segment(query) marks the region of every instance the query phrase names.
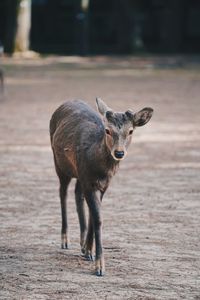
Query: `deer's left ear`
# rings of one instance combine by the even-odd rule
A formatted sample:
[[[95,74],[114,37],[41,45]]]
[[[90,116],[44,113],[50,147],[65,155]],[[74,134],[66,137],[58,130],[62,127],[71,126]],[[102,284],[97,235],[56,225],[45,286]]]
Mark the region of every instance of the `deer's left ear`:
[[[135,126],[139,126],[137,127],[145,125],[151,118],[153,114],[153,109],[149,107],[145,107],[147,108],[144,108],[140,111],[133,114],[133,125]]]
[[[112,111],[106,104],[102,99],[98,98],[96,98],[97,110],[98,108],[99,113],[103,116],[105,116],[106,112],[110,111],[110,112]]]

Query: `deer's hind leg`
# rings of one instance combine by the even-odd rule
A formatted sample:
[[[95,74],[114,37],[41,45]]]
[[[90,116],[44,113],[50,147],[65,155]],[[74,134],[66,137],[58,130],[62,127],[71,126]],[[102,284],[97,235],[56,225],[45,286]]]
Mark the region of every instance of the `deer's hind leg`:
[[[59,176],[60,184],[59,192],[60,196],[61,212],[62,221],[61,234],[61,248],[64,249],[68,249],[69,245],[68,229],[67,214],[67,192],[68,186],[71,180],[71,177],[63,176]]]
[[[63,173],[58,166],[55,155],[54,153],[54,160],[56,172],[58,176],[60,184],[59,188],[59,192],[61,209],[61,218],[62,222],[61,231],[61,248],[64,249],[68,249],[69,245],[68,229],[67,214],[67,191],[69,184],[71,180],[71,177]]]
[[[81,185],[79,181],[80,180],[77,180],[75,188],[75,194],[76,206],[79,220],[80,230],[80,242],[81,250],[84,254],[84,248],[86,233],[87,229],[87,225],[86,221],[84,197],[82,190]]]

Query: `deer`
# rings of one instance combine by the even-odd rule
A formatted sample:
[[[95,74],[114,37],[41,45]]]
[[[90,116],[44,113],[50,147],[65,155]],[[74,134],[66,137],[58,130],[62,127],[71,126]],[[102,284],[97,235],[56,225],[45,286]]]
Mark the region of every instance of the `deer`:
[[[82,255],[89,261],[94,261],[93,245],[95,239],[95,274],[102,277],[105,273],[105,266],[102,242],[102,216],[101,209],[103,197],[109,185],[111,179],[116,172],[121,161],[126,157],[128,148],[131,143],[132,138],[135,128],[145,125],[152,118],[153,110],[151,107],[146,107],[136,113],[129,109],[125,113],[112,111],[102,99],[96,98],[97,111],[81,100],[67,101],[56,109],[51,118],[50,123],[50,137],[54,160],[55,168],[60,184],[59,189],[62,225],[61,230],[61,249],[68,249],[69,245],[67,214],[67,189],[72,178],[76,178],[75,191],[75,199],[80,228],[80,243]],[[88,209],[88,220],[86,220],[85,203],[87,203]]]

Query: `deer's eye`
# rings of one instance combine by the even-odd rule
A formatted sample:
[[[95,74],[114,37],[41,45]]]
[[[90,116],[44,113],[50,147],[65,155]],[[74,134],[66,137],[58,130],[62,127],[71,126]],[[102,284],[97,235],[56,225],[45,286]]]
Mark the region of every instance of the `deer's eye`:
[[[111,131],[107,128],[106,127],[105,131],[107,135],[111,135]]]
[[[129,132],[129,135],[132,135],[133,131],[133,130],[132,128]]]

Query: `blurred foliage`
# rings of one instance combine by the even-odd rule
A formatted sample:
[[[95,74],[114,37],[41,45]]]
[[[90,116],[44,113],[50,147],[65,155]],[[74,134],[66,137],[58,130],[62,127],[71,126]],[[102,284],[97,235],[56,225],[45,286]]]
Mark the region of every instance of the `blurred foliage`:
[[[83,55],[92,54],[120,54],[148,52],[200,52],[200,1],[194,0],[83,0],[32,0],[32,11],[30,39],[30,47],[35,51],[42,53],[75,54]],[[17,20],[20,0],[0,0],[0,39],[4,45],[5,52],[12,53],[15,48],[15,41],[17,29]]]

